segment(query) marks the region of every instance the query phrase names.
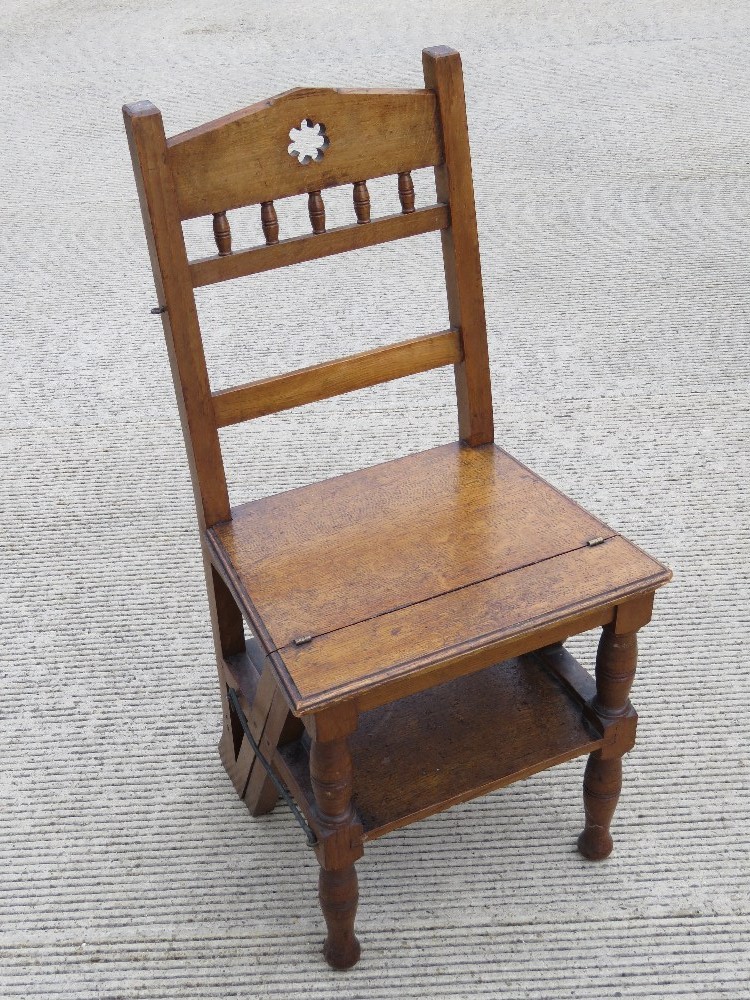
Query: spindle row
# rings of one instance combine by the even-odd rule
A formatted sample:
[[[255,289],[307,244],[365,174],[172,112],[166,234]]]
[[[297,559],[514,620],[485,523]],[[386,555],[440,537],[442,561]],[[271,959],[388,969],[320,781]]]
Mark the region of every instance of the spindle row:
[[[213,232],[219,256],[229,256],[232,252],[232,233],[225,211],[213,213]],[[326,233],[325,206],[320,189],[310,192],[308,198],[308,209],[313,235]],[[279,242],[279,224],[273,201],[261,202],[261,224],[266,244],[271,245]],[[353,203],[358,225],[370,223],[370,198],[366,180],[354,182],[353,189]],[[414,187],[410,172],[400,172],[398,176],[398,193],[402,214],[409,214],[415,212],[415,196]]]

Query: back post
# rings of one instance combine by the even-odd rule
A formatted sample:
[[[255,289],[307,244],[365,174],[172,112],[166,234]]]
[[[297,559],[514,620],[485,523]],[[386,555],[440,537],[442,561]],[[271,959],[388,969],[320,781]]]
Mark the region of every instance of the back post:
[[[460,54],[444,45],[422,50],[425,86],[436,94],[442,131],[444,162],[434,168],[438,201],[450,204],[451,225],[441,231],[442,248],[451,326],[462,330],[463,360],[454,365],[460,438],[472,447],[494,441],[493,411],[485,313],[462,69]]]
[[[224,676],[224,657],[246,650],[242,614],[225,585],[213,571],[205,549],[204,529],[230,518],[230,504],[193,289],[173,180],[167,157],[167,145],[161,114],[152,103],[143,101],[124,106],[123,113],[150,256],[156,290],[189,463],[197,511],[221,692],[224,728],[221,749],[236,757],[241,740],[241,730],[228,701]]]

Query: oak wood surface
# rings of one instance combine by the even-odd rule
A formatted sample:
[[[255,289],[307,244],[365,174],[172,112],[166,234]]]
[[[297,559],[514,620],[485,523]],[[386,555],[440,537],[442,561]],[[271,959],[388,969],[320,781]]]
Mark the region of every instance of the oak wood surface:
[[[305,235],[278,240],[271,245],[260,245],[235,252],[230,256],[216,255],[192,261],[189,266],[193,286],[197,287],[250,275],[319,258],[442,229],[449,224],[450,214],[446,205],[435,205],[417,210],[408,215],[399,214],[373,219],[367,226],[357,223],[329,230],[317,236]]]
[[[161,114],[149,101],[124,106],[123,114],[163,328],[194,494],[199,531],[229,516],[229,500],[202,341],[182,229],[177,209],[173,178],[167,165],[166,141]],[[232,775],[239,737],[238,724],[228,700],[224,672],[224,657],[242,651],[244,644],[242,616],[230,592],[212,568],[203,547],[202,556],[216,657],[223,722],[220,753]]]
[[[633,746],[637,716],[627,697],[635,669],[636,631],[650,619],[654,590],[672,577],[665,568],[495,446],[485,317],[461,60],[455,51],[440,46],[423,52],[425,91],[293,90],[167,140],[159,112],[146,101],[123,109],[196,497],[223,709],[221,757],[237,791],[255,815],[273,809],[277,792],[244,735],[238,711],[227,699],[227,685],[236,688],[251,731],[296,798],[316,833],[321,904],[328,928],[325,956],[333,967],[348,968],[360,957],[354,924],[363,829],[369,839],[476,795],[588,751],[584,797],[587,823],[578,846],[586,858],[604,858],[612,848],[609,826],[620,790],[622,754]],[[199,286],[440,229],[451,330],[214,393],[210,391],[193,290]],[[218,435],[219,427],[450,363],[454,364],[461,444],[454,444],[230,509]],[[307,193],[312,234],[281,240],[273,199]],[[265,244],[234,252],[227,211],[257,202]],[[211,214],[218,255],[188,262],[181,221]],[[570,634],[603,625],[594,682],[560,645]],[[402,214],[371,220],[367,178],[395,174]],[[324,189],[351,182],[355,223],[325,230]],[[439,205],[416,210],[411,170],[433,165]],[[317,153],[289,144],[291,130],[307,122]],[[243,618],[258,638],[245,638]]]
[[[458,406],[459,436],[469,444],[476,445],[492,442],[494,435],[493,411],[486,324],[471,162],[462,70],[460,55],[452,49],[440,46],[423,50],[424,85],[434,90],[438,101],[445,160],[434,168],[438,200],[452,205],[451,226],[441,231],[442,248],[448,298],[450,325],[462,330],[464,358],[454,369]]]
[[[358,224],[362,225],[370,222],[371,209],[369,192],[366,181],[359,181],[354,183],[353,192],[353,203]]]
[[[552,623],[535,627],[504,637],[492,638],[478,637],[478,641],[464,643],[460,650],[452,650],[446,659],[438,655],[425,662],[409,663],[408,668],[385,672],[369,680],[364,688],[360,685],[356,700],[357,711],[366,711],[448,681],[480,671],[497,662],[530,654],[542,645],[565,641],[569,636],[605,625],[612,620],[614,609],[611,605],[598,604],[590,610],[555,619]],[[274,653],[269,658],[278,674],[290,678],[280,654]],[[330,710],[348,702],[329,701],[327,706]],[[299,692],[294,691],[289,695],[290,703],[299,698]],[[303,721],[315,716],[303,715]],[[347,692],[339,692],[345,699]]]
[[[218,525],[207,535],[215,558],[241,601],[246,594],[268,631],[272,661],[295,711],[305,713],[382,686],[484,648],[488,657],[502,644],[601,607],[609,610],[600,623],[610,621],[617,603],[662,585],[671,573],[494,445],[470,448],[456,443],[235,508],[232,521]]]
[[[284,666],[297,691],[295,709],[306,712],[377,687],[387,688],[396,678],[431,669],[475,649],[487,648],[489,657],[495,658],[503,652],[501,644],[526,635],[531,649],[536,632],[558,621],[600,606],[611,606],[630,593],[658,586],[663,581],[663,570],[618,535],[607,544],[592,548],[586,546],[490,578],[325,634],[297,647],[293,642],[280,651]]]
[[[229,516],[229,501],[219,440],[214,418],[208,374],[182,229],[177,211],[173,178],[166,161],[166,142],[161,114],[149,101],[124,106],[123,112],[159,303],[166,310],[161,315],[182,425],[200,524],[208,526]],[[225,206],[218,206],[217,211],[222,212]]]
[[[232,242],[231,228],[225,212],[214,213],[213,220],[213,232],[219,255],[220,256],[226,256],[232,252],[231,242]]]
[[[308,197],[308,210],[313,233],[316,235],[321,235],[326,231],[325,218],[325,206],[320,190],[311,191]]]
[[[251,596],[277,649],[302,636],[317,636],[585,546],[588,541],[615,533],[502,450],[493,445],[476,448],[450,444],[234,508],[232,520],[216,526],[208,536],[238,584]],[[663,569],[643,555],[643,572],[636,577],[649,578]]]
[[[262,755],[267,761],[272,758],[277,746],[282,742],[282,732],[290,730],[289,709],[282,691],[276,686],[261,735],[257,741]],[[278,793],[270,777],[260,762],[258,759],[250,772],[243,798],[252,816],[264,815],[272,810],[278,798]],[[292,718],[294,737],[300,738],[303,726],[298,719]]]
[[[169,142],[169,163],[174,175],[181,219],[185,219],[361,180],[438,164],[442,157],[434,94],[427,90],[345,90],[297,88],[171,138]],[[290,129],[298,127],[304,118],[325,125],[329,144],[320,160],[303,165],[288,152]]]
[[[531,660],[509,660],[474,675],[432,688],[361,715],[358,730],[349,740],[354,767],[354,805],[368,841],[406,824],[599,747],[602,738],[583,720],[578,702],[568,696],[542,666]],[[303,790],[306,786],[307,752],[303,742],[290,743],[278,753]]]
[[[415,212],[415,192],[411,172],[403,172],[398,175],[398,194],[403,214],[409,214]]]
[[[218,391],[213,394],[214,407],[217,426],[222,427],[363,388],[454,363],[461,357],[461,342],[457,331],[444,331],[312,366],[308,368]]]
[[[279,243],[279,227],[277,215],[273,201],[264,201],[261,205],[261,223],[264,236],[267,245],[273,245]]]

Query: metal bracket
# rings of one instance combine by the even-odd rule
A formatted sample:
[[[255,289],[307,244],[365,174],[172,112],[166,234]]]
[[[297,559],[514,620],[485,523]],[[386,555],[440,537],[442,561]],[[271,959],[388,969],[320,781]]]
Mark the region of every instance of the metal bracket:
[[[158,315],[167,312],[167,306],[158,306],[150,309],[150,313],[153,315]]]
[[[267,773],[279,794],[288,805],[296,821],[305,833],[308,846],[315,847],[318,842],[314,832],[307,823],[289,792],[274,772],[270,763],[262,753],[256,741],[250,732],[248,722],[239,702],[236,692],[233,688],[227,687],[228,696],[240,722],[244,734],[251,746],[259,762]]]

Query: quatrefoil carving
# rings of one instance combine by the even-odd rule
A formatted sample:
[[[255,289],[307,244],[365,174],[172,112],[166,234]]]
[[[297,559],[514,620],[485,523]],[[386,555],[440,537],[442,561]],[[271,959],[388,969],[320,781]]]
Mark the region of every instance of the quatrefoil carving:
[[[324,150],[329,146],[329,139],[326,133],[325,126],[321,123],[314,123],[311,119],[307,118],[302,120],[299,126],[290,130],[289,136],[292,141],[288,147],[289,155],[297,157],[300,164],[304,165],[321,160],[324,154]]]

